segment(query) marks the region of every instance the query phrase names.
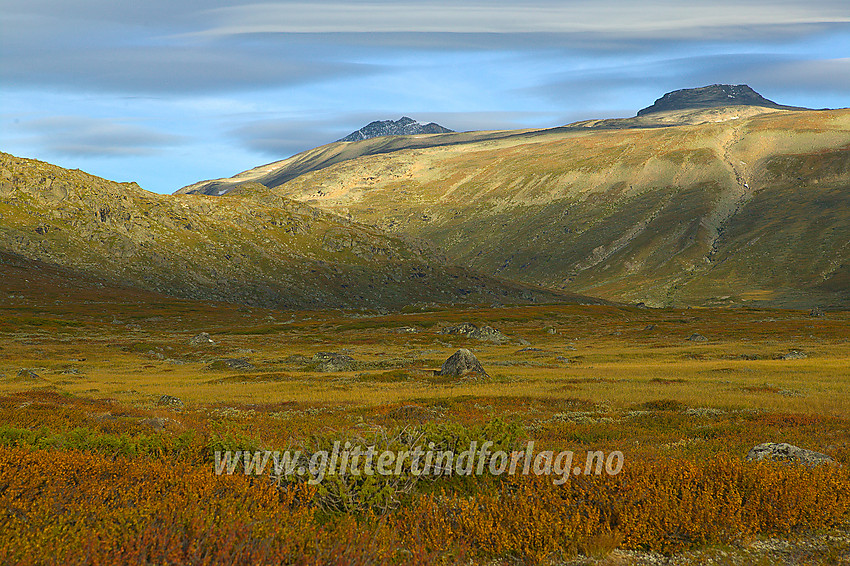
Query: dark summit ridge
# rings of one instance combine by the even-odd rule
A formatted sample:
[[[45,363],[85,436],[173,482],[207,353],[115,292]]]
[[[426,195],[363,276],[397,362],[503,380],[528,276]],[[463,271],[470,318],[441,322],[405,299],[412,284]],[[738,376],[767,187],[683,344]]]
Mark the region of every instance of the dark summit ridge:
[[[453,130],[448,129],[433,122],[423,125],[408,117],[403,117],[396,121],[389,120],[381,121],[375,121],[339,140],[341,142],[347,142],[358,141],[385,136],[412,135],[422,134],[453,133]]]
[[[638,111],[638,116],[659,112],[700,108],[709,108],[729,106],[756,106],[770,108],[797,110],[803,110],[803,108],[781,105],[765,98],[747,85],[737,85],[715,84],[709,86],[672,91],[657,99],[653,105]]]

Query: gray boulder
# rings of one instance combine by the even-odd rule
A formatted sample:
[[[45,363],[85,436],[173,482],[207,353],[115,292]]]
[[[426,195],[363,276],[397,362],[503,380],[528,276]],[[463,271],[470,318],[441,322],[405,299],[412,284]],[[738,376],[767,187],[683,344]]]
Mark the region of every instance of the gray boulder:
[[[814,465],[834,462],[833,458],[827,455],[810,450],[797,447],[787,443],[776,443],[768,442],[756,446],[749,451],[746,457],[747,461],[780,461]]]
[[[459,349],[443,363],[438,375],[443,376],[453,376],[457,377],[474,375],[476,377],[489,377],[489,376],[475,355],[469,349]]]
[[[702,342],[708,341],[708,339],[704,336],[700,334],[696,333],[691,335],[688,339],[689,341]]]

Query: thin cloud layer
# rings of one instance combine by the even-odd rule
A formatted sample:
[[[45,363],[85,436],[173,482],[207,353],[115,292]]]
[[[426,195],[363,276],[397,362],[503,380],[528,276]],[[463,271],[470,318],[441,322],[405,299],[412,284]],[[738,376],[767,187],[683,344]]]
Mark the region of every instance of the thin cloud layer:
[[[789,26],[844,23],[850,22],[850,12],[846,4],[834,2],[782,2],[748,1],[676,2],[666,1],[626,2],[619,0],[595,0],[589,1],[517,3],[494,2],[459,5],[455,2],[394,2],[390,5],[385,3],[297,2],[258,3],[220,8],[210,12],[218,24],[204,31],[200,35],[219,36],[265,33],[501,33],[595,33],[622,37],[681,38],[695,39],[694,31],[736,28],[742,36],[749,29],[762,26]]]
[[[140,126],[106,119],[95,119],[70,116],[56,116],[32,120],[21,123],[19,128],[30,141],[41,145],[57,155],[84,157],[117,157],[148,156],[159,152],[168,147],[179,145],[185,141],[181,136],[161,132]]]

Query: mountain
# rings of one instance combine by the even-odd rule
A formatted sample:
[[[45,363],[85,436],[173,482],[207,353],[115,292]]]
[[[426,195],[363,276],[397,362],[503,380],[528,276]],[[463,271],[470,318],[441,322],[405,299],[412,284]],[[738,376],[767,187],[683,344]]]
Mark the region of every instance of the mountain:
[[[0,153],[0,254],[61,268],[110,286],[122,286],[191,299],[219,300],[273,308],[400,308],[415,303],[454,303],[597,302],[591,299],[510,283],[453,266],[422,243],[400,234],[390,234],[273,193],[260,185],[245,185],[222,199],[193,195],[165,196],[144,191],[134,183],[117,183],[74,170]]]
[[[425,134],[433,134],[452,133],[453,131],[437,124],[432,122],[424,125],[408,117],[403,117],[396,121],[389,120],[383,121],[375,121],[339,140],[339,142],[352,142],[387,136],[403,136]]]
[[[763,97],[746,84],[738,85],[715,84],[703,87],[677,90],[665,94],[652,105],[639,111],[636,115],[641,116],[654,113],[701,108],[711,108],[735,106],[755,106],[765,108],[800,110],[805,110],[805,108],[793,107],[780,105]]]
[[[266,192],[299,201],[396,235],[423,239],[443,252],[450,262],[516,282],[621,301],[643,302],[649,305],[753,305],[802,307],[819,304],[850,307],[850,110],[812,111],[739,104],[754,97],[741,89],[730,106],[682,108],[671,94],[671,108],[620,120],[590,120],[546,130],[449,134],[428,138],[392,138],[393,145],[372,146],[377,140],[343,144],[345,151],[333,144],[217,183],[226,191],[248,178],[268,188]],[[700,94],[690,93],[691,105],[707,104],[715,87]]]

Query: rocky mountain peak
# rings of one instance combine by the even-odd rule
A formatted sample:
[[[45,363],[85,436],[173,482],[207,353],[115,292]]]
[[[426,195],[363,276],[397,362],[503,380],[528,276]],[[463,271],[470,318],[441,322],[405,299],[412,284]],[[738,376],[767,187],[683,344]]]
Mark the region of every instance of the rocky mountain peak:
[[[338,141],[342,142],[359,141],[383,136],[406,135],[428,134],[441,133],[452,133],[453,131],[433,122],[426,124],[422,124],[407,116],[403,116],[397,121],[390,120],[380,121],[374,121]]]

